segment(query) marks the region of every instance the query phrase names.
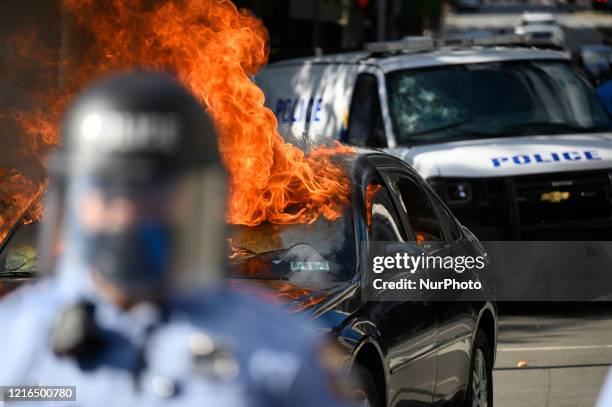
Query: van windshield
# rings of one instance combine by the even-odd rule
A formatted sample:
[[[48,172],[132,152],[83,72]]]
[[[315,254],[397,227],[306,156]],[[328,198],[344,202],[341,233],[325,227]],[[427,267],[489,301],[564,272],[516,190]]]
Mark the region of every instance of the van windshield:
[[[563,134],[605,131],[609,129],[609,117],[594,92],[582,78],[563,61],[530,60],[445,66],[427,69],[394,71],[388,74],[387,80],[389,107],[398,144],[410,145],[479,138],[544,134]]]

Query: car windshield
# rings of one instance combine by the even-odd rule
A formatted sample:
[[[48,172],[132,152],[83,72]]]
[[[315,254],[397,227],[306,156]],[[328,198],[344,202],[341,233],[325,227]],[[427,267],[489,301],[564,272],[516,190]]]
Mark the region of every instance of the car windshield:
[[[312,288],[320,288],[350,280],[354,273],[355,241],[351,209],[347,208],[342,216],[332,221],[321,217],[312,224],[288,224],[284,225],[265,223],[253,227],[245,226],[231,226],[229,243],[230,251],[228,255],[229,266],[228,270],[230,278],[277,280],[283,280],[296,285]]]
[[[37,237],[40,223],[35,221],[21,224],[15,230],[0,246],[0,278],[4,277],[27,276],[35,274],[38,270],[37,263],[38,258]]]
[[[543,134],[561,134],[604,131],[609,129],[609,117],[593,91],[584,80],[564,61],[531,60],[446,66],[416,70],[402,70],[389,73],[387,80],[389,107],[396,136],[400,144],[418,144],[456,140],[460,139]]]

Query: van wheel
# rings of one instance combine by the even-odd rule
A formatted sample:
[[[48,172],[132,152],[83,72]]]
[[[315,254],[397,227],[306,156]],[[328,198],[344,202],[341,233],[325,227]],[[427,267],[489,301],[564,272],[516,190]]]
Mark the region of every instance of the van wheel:
[[[464,407],[493,407],[493,385],[492,370],[493,370],[491,354],[487,338],[483,331],[479,328],[476,334],[475,342],[471,359],[469,376],[467,392]]]
[[[367,407],[382,407],[382,406],[375,382],[370,372],[364,368],[357,365],[353,367],[353,373],[354,377],[357,381],[357,385],[353,393],[353,398],[357,403],[358,406]]]

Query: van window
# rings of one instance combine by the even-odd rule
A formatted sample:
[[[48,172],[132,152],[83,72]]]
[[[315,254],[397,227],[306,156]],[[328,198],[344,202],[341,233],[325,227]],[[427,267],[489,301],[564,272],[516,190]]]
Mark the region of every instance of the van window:
[[[347,135],[347,142],[353,145],[365,147],[386,147],[387,145],[378,89],[378,81],[375,75],[369,74],[360,74],[357,78],[350,109],[348,130]]]

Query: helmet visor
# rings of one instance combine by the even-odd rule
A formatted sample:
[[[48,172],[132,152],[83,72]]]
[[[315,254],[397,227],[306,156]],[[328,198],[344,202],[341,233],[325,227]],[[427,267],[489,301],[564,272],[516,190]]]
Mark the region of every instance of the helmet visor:
[[[60,198],[56,218],[63,225],[61,233],[51,233],[49,237],[51,241],[42,244],[58,247],[58,239],[63,240],[61,257],[71,260],[71,264],[84,269],[99,281],[133,300],[167,295],[171,291],[205,288],[217,283],[221,278],[225,238],[224,203],[225,175],[219,167],[209,167],[176,177],[160,178],[154,183],[126,181],[87,174],[71,177],[65,187],[65,197]],[[48,207],[55,206],[49,201]]]

